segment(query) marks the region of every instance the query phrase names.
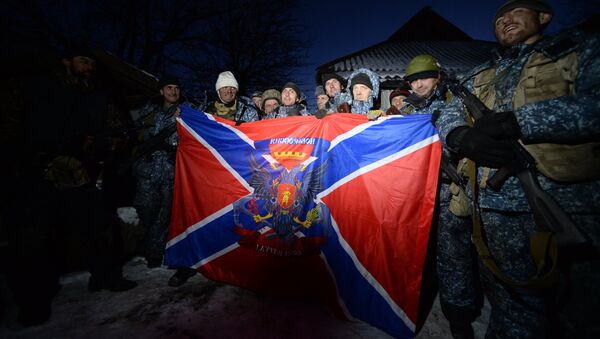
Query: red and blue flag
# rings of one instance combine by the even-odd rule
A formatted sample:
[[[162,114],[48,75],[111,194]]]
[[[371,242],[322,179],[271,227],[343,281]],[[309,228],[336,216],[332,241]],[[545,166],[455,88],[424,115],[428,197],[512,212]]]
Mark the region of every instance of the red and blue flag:
[[[237,126],[232,122],[183,106],[178,127],[180,142],[177,153],[175,188],[170,231],[166,251],[167,264],[172,267],[194,267],[209,278],[271,295],[312,296],[324,300],[341,316],[361,319],[397,337],[411,337],[415,335],[422,275],[434,207],[441,151],[439,139],[428,115],[392,116],[370,121],[362,114],[334,114],[321,119],[300,116],[246,123]]]

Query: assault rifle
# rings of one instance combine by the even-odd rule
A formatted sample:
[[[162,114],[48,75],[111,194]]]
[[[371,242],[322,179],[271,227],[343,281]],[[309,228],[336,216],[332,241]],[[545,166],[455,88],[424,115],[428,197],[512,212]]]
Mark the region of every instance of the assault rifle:
[[[442,155],[440,166],[443,172],[447,175],[449,179],[464,190],[466,186],[466,184],[461,174],[459,174],[456,167],[454,166],[449,158],[443,154]]]
[[[495,190],[500,190],[506,180],[511,176],[517,176],[533,214],[535,222],[541,229],[548,229],[555,234],[559,246],[581,245],[587,244],[587,240],[557,202],[545,191],[541,187],[538,181],[534,158],[527,151],[517,140],[511,140],[510,143],[516,156],[512,162],[501,168],[486,182],[489,187]],[[496,114],[493,110],[488,109],[483,102],[462,85],[455,81],[448,80],[447,85],[454,95],[460,97],[472,118],[476,120],[488,114]]]
[[[157,134],[137,146],[135,153],[124,163],[119,167],[119,173],[122,174],[126,172],[137,160],[143,156],[151,153],[156,150],[160,149],[161,147],[168,146],[165,142],[165,139],[172,135],[173,133],[177,131],[177,122],[169,125],[163,129]]]

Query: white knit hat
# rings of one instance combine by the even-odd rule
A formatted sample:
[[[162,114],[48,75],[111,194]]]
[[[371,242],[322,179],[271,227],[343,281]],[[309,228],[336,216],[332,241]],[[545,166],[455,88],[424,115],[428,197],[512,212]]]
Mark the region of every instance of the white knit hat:
[[[232,72],[228,71],[223,71],[225,72],[220,73],[217,80],[216,85],[217,86],[215,86],[217,93],[219,89],[227,86],[232,87],[239,89],[237,80],[235,78]]]

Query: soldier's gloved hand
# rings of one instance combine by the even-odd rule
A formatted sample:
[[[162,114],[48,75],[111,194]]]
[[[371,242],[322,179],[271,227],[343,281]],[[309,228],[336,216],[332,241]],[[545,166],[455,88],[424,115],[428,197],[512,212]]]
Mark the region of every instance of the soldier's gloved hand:
[[[289,110],[288,112],[288,116],[299,116],[301,115],[298,109],[294,108],[296,109]]]
[[[337,112],[340,113],[351,113],[350,105],[346,102],[343,103],[337,107]]]
[[[317,119],[321,119],[325,117],[327,114],[327,110],[325,109],[318,109],[314,114],[314,115]]]
[[[480,118],[475,121],[473,127],[483,133],[491,137],[500,138],[517,139],[521,137],[521,131],[516,118],[512,111],[505,112],[498,112],[486,115]]]
[[[381,115],[385,116],[383,111],[371,111],[367,113],[367,117],[369,121],[373,121],[377,120]]]
[[[515,158],[515,154],[508,141],[495,139],[475,128],[465,127],[459,127],[451,132],[447,138],[447,144],[453,148],[457,148],[460,153],[472,160],[479,165],[494,168],[499,168],[509,163]]]

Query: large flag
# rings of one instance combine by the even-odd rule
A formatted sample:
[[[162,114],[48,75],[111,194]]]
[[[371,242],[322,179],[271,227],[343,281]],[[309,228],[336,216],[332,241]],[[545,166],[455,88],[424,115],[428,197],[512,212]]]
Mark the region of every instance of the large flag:
[[[312,295],[326,301],[336,313],[344,317],[361,319],[397,337],[413,337],[415,333],[423,268],[433,211],[441,152],[439,138],[427,115],[393,116],[371,121],[359,114],[336,114],[320,119],[300,116],[246,123],[236,126],[232,122],[183,106],[178,127],[181,141],[177,152],[175,189],[171,224],[166,252],[167,264],[172,267],[193,267],[209,278],[265,293],[296,296]]]

